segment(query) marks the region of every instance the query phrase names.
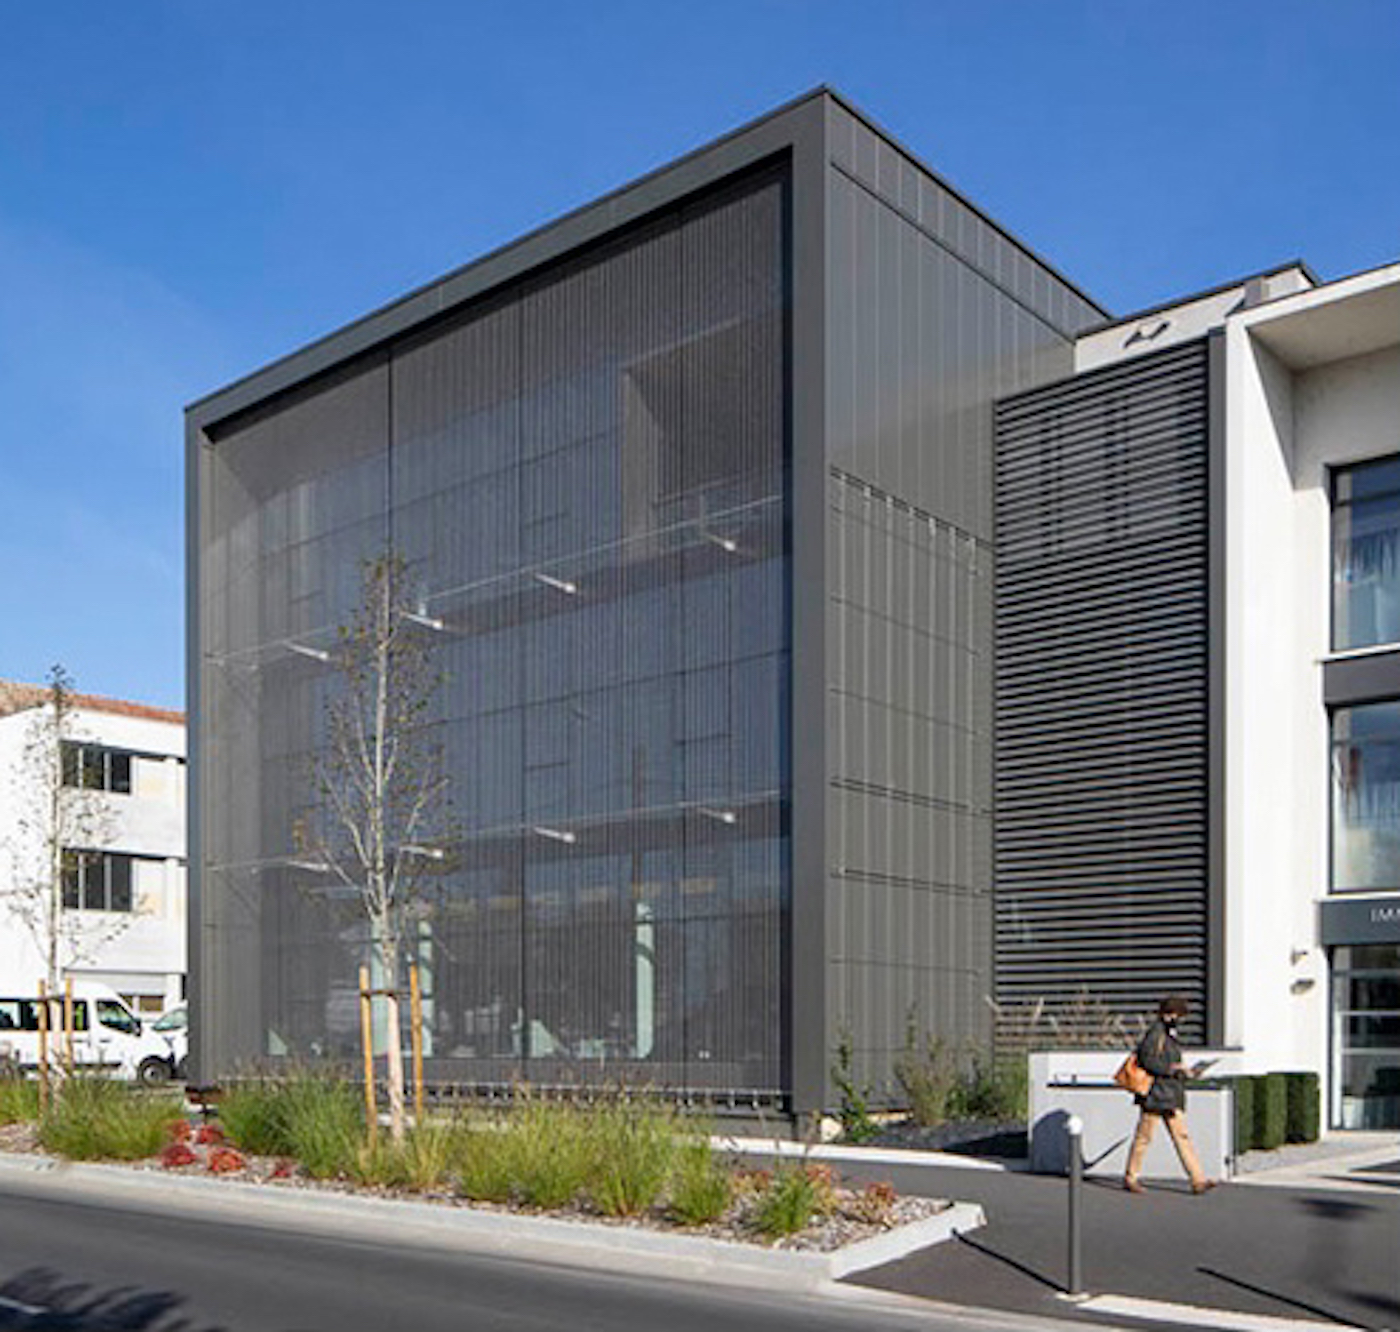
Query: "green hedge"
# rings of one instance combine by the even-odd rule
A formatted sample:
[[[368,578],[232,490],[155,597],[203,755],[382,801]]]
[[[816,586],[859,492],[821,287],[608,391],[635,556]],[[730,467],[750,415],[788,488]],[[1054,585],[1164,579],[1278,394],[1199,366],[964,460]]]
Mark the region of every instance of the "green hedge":
[[[1240,1153],[1252,1150],[1255,1144],[1255,1100],[1256,1078],[1249,1076],[1239,1076],[1230,1080],[1234,1094],[1235,1116],[1235,1152]]]
[[[1273,1150],[1283,1145],[1287,1136],[1288,1107],[1287,1079],[1283,1073],[1268,1073],[1256,1079],[1255,1098],[1255,1147],[1262,1150]]]
[[[1292,1143],[1316,1142],[1320,1134],[1320,1084],[1318,1075],[1310,1072],[1284,1074],[1286,1089],[1286,1122],[1285,1133],[1286,1141]]]

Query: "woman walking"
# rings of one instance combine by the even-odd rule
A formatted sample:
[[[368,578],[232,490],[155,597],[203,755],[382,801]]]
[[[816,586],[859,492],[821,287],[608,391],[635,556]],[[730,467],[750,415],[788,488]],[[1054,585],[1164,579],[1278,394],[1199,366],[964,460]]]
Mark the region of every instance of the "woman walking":
[[[1146,1093],[1135,1098],[1140,1114],[1128,1158],[1123,1187],[1132,1194],[1146,1191],[1140,1180],[1142,1164],[1158,1119],[1164,1122],[1195,1194],[1205,1193],[1216,1186],[1217,1182],[1204,1176],[1187,1130],[1185,1114],[1185,1080],[1190,1075],[1183,1061],[1177,1030],[1178,1022],[1189,1013],[1189,1001],[1181,995],[1169,995],[1159,1003],[1158,1015],[1136,1048],[1137,1062],[1154,1079]]]

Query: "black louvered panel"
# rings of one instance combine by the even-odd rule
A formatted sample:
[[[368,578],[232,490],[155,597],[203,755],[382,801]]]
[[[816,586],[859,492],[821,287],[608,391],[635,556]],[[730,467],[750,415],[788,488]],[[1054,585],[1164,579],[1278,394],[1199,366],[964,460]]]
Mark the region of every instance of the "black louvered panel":
[[[1185,992],[1202,1015],[1207,996],[1209,819],[1208,370],[1206,344],[1199,341],[1008,399],[996,410],[996,670],[995,787],[996,989],[1004,1009],[1037,1002],[1072,1004],[1082,995],[1125,1017],[1143,1013],[1167,991]]]

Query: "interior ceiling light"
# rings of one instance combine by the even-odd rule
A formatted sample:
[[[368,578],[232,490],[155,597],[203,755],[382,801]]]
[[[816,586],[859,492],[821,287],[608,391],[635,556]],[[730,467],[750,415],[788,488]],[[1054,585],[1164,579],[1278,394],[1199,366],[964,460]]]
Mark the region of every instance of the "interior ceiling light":
[[[541,826],[536,826],[532,829],[537,835],[571,845],[577,843],[577,836],[573,831],[562,830]]]
[[[446,628],[445,622],[440,618],[429,615],[423,610],[415,611],[401,610],[400,615],[406,620],[412,623],[442,633]]]
[[[738,819],[735,811],[726,809],[716,809],[704,806],[697,806],[697,812],[706,817],[727,825],[734,825]]]

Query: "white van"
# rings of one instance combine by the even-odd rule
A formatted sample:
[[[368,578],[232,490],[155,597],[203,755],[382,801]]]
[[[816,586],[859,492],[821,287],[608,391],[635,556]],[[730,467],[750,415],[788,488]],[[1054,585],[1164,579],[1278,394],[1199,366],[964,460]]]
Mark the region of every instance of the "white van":
[[[113,990],[95,983],[79,982],[73,986],[73,1051],[75,1067],[148,1083],[162,1083],[174,1075],[175,1057],[168,1039],[148,1029]],[[36,1069],[39,1063],[40,1001],[37,996],[0,996],[0,1057],[15,1060],[26,1070]],[[47,997],[49,1063],[56,1067],[64,1063],[63,998],[62,994]]]

